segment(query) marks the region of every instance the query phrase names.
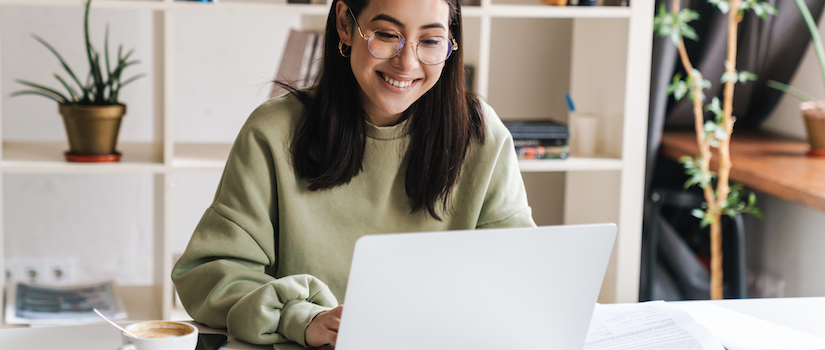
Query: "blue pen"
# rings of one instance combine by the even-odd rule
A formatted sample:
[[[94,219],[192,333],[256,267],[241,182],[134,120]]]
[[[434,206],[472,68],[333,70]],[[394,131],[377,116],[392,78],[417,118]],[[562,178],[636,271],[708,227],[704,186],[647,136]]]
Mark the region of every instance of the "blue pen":
[[[571,97],[569,93],[565,93],[565,99],[567,103],[568,109],[571,113],[575,112],[575,107]]]

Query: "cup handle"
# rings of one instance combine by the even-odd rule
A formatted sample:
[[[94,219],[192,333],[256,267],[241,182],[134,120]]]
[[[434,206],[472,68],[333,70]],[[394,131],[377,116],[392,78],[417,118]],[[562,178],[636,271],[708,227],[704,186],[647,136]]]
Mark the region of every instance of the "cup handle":
[[[136,346],[134,344],[128,343],[130,344],[125,344],[119,347],[117,350],[136,350]]]

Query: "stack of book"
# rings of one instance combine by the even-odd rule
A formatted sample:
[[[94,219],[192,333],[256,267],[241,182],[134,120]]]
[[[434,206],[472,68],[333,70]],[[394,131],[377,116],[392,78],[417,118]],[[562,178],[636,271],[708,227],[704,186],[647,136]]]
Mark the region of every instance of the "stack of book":
[[[547,120],[540,121],[504,121],[505,125],[511,133],[514,141],[514,145],[519,159],[567,159],[569,152],[568,140],[570,135],[567,125]]]
[[[275,80],[291,84],[298,89],[308,87],[314,84],[319,71],[323,53],[324,35],[310,31],[304,31],[290,30],[288,38]],[[288,91],[275,82],[269,98],[274,98],[284,94]]]

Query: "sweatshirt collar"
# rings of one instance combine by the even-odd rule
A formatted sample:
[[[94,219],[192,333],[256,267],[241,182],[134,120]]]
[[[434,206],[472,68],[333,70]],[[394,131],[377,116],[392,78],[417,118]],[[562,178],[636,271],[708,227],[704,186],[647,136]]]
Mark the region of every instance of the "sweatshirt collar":
[[[367,120],[366,135],[371,138],[381,140],[390,140],[399,138],[405,136],[409,133],[408,127],[410,118],[406,118],[401,122],[391,126],[378,127]]]

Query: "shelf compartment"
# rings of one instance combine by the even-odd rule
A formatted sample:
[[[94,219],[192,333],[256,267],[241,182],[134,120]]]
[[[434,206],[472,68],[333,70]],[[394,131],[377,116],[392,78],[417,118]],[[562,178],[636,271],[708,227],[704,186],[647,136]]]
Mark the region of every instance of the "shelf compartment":
[[[224,167],[232,146],[230,143],[175,143],[175,155],[171,165],[177,170],[205,170],[222,171]]]
[[[120,162],[104,163],[82,163],[66,162],[64,152],[69,148],[65,142],[31,142],[5,141],[3,145],[3,152],[2,169],[4,173],[82,173],[105,172],[148,172],[159,173],[163,171],[162,157],[160,152],[161,148],[160,144],[120,142],[117,149],[123,154]]]

